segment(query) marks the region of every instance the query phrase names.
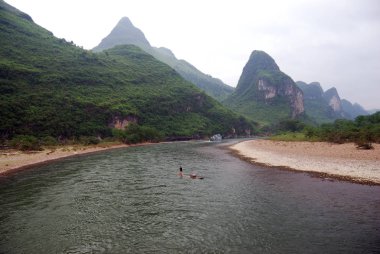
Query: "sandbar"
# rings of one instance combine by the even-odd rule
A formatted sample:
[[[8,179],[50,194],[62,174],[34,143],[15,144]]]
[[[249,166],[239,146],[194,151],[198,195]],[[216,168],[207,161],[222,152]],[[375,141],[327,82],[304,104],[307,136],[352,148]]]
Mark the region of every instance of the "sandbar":
[[[247,161],[271,167],[275,167],[310,173],[325,178],[329,178],[342,180],[365,184],[376,185],[380,185],[380,144],[373,144],[374,149],[368,150],[357,149],[354,143],[339,144],[335,144],[324,142],[292,142],[264,140],[249,140],[234,145],[230,147],[234,153]]]
[[[39,165],[49,163],[63,158],[87,154],[92,153],[113,149],[128,147],[129,145],[118,143],[116,144],[103,144],[88,146],[75,145],[69,146],[61,146],[50,148],[45,148],[41,151],[24,152],[17,150],[0,150],[0,175],[7,175],[12,173]]]

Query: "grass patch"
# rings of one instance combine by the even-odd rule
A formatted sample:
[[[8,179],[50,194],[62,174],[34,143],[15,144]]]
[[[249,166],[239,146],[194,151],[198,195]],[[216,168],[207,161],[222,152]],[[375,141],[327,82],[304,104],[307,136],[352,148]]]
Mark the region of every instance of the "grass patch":
[[[279,141],[304,141],[315,142],[320,141],[319,138],[315,137],[307,137],[304,133],[296,132],[286,132],[288,133],[283,133],[276,135],[272,136],[269,138],[270,140]]]

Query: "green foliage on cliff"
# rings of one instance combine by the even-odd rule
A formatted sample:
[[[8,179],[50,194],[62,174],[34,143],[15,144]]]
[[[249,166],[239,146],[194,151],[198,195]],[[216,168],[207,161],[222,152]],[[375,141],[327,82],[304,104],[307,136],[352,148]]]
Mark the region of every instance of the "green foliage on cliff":
[[[237,96],[230,96],[229,99],[223,102],[228,107],[250,119],[259,123],[263,126],[270,125],[282,120],[290,118],[291,113],[290,104],[283,98],[276,98],[267,103],[257,100],[253,98],[249,99],[244,99],[245,96],[241,97]]]
[[[57,39],[53,34],[37,25],[25,14],[13,9],[4,2],[0,2],[0,140],[8,139],[20,135],[35,136],[39,138],[50,136],[56,139],[62,139],[86,137],[112,137],[111,126],[115,118],[121,119],[132,116],[137,119],[139,126],[159,130],[160,134],[167,137],[183,135],[197,137],[220,133],[227,135],[232,134],[233,127],[241,135],[245,129],[251,129],[252,125],[205,94],[189,82],[185,81],[171,68],[134,46],[120,46],[101,53],[95,53],[84,50],[63,39]]]
[[[328,102],[324,97],[324,92],[321,86],[318,82],[314,82],[309,84],[301,81],[295,82],[299,88],[303,91],[304,97],[304,101],[305,113],[314,119],[318,124],[325,123],[329,123],[333,121],[339,117],[334,113],[333,109],[329,106]]]
[[[294,115],[295,109],[292,103],[297,100],[298,92],[301,97],[300,104],[302,104],[302,93],[291,78],[281,71],[273,59],[269,55],[262,51],[253,51],[247,63],[244,68],[236,89],[233,94],[223,101],[223,104],[242,114],[248,118],[268,126],[290,118]]]

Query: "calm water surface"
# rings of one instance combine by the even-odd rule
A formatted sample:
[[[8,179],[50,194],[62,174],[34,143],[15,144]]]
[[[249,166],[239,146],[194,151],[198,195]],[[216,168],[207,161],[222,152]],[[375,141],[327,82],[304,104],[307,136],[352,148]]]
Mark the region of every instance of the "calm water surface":
[[[294,173],[251,165],[232,156],[219,144],[203,142],[186,142],[120,149],[69,159],[16,174],[12,176],[0,178],[0,253],[223,253],[380,253],[380,188],[341,182],[333,182],[311,177],[302,173]],[[204,180],[181,179],[176,174],[180,165],[186,172],[195,171],[204,176]]]

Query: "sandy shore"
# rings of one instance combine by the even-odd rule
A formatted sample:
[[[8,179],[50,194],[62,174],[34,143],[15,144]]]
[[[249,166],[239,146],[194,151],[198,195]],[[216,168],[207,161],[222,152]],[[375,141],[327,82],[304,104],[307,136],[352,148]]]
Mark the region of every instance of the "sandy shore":
[[[102,151],[106,150],[119,148],[128,147],[128,145],[122,144],[100,144],[93,146],[66,146],[51,148],[47,148],[42,151],[30,152],[25,152],[14,150],[6,150],[0,151],[0,175],[10,174],[10,173],[34,166],[50,162],[64,158],[74,156]]]
[[[362,150],[356,149],[355,144],[351,143],[345,144],[334,144],[322,142],[290,142],[263,140],[252,140],[236,144],[230,147],[236,154],[251,162],[262,164],[275,167],[283,167],[288,169],[311,173],[328,178],[333,178],[361,183],[380,185],[380,144],[374,144],[375,149],[371,150]]]

